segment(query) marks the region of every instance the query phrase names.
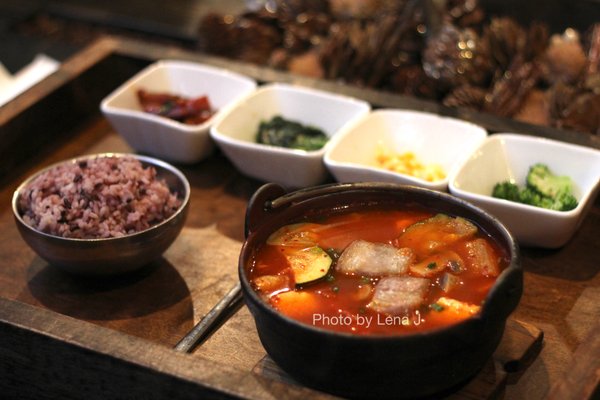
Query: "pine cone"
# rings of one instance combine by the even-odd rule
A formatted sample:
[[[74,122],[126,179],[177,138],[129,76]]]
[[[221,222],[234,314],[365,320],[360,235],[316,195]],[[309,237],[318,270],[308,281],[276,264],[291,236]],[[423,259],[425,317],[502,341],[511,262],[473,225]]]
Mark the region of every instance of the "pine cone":
[[[396,69],[390,81],[391,87],[394,91],[402,94],[416,96],[423,98],[438,100],[437,82],[433,79],[427,76],[422,69],[417,65],[409,65]]]
[[[443,105],[450,107],[462,107],[478,111],[481,109],[485,101],[486,94],[486,90],[480,87],[469,85],[461,85],[455,89],[443,99]]]
[[[513,116],[521,107],[526,97],[540,80],[541,72],[539,65],[535,62],[524,62],[522,58],[518,58],[511,63],[511,67],[494,83],[491,94],[486,98],[486,102],[484,106],[484,111],[507,117]]]
[[[483,40],[487,42],[489,49],[490,56],[496,68],[503,72],[507,69],[518,54],[522,54],[526,44],[526,34],[523,28],[515,21],[508,17],[503,17],[499,18],[492,18],[488,26],[484,28]]]
[[[553,35],[547,48],[545,54],[545,61],[547,69],[546,80],[551,83],[561,81],[567,83],[573,83],[580,79],[585,72],[587,65],[587,58],[580,40],[579,34],[575,30],[569,29],[562,35]]]
[[[481,40],[475,31],[469,28],[461,30],[446,22],[435,36],[430,37],[423,52],[423,68],[429,76],[452,87],[464,84],[482,85],[486,82],[490,74],[489,51],[485,42]]]
[[[485,18],[485,14],[483,10],[479,5],[477,0],[448,0],[446,5],[447,13],[452,19],[453,24],[462,28],[471,27],[475,27],[481,24]]]

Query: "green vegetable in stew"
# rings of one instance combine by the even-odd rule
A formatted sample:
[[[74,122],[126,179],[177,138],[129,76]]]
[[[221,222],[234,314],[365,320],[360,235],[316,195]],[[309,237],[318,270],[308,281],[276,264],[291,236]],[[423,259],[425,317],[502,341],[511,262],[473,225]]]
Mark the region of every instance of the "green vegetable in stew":
[[[286,252],[285,256],[291,268],[294,275],[296,285],[303,285],[318,280],[327,276],[329,272],[332,262],[332,260],[328,254],[321,248],[317,246],[298,249]]]
[[[322,130],[311,126],[305,126],[298,122],[285,119],[280,116],[275,116],[269,121],[263,121],[260,123],[256,139],[258,143],[271,145],[288,148],[310,151],[318,150],[322,148],[329,139]]]

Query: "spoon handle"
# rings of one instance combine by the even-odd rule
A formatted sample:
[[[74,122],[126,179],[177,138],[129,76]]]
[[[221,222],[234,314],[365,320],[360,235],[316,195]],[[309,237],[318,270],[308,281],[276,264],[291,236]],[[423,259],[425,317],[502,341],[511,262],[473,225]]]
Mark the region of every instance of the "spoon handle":
[[[241,304],[242,298],[241,286],[238,282],[226,295],[222,297],[219,301],[184,337],[175,345],[174,349],[180,352],[187,353],[191,352],[197,345],[201,344],[218,325],[226,315],[228,315],[238,308]]]

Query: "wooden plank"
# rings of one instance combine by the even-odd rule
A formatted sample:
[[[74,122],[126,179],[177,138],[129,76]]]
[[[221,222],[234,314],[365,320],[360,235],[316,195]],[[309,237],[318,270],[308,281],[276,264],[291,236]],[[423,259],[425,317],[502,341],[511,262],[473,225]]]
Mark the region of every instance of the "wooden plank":
[[[573,356],[573,361],[569,366],[563,379],[554,385],[549,393],[548,400],[585,400],[600,399],[600,336],[598,333],[600,329],[600,322],[596,322],[594,326],[590,329],[590,333],[583,339],[582,344],[576,351]]]
[[[20,303],[0,299],[0,350],[2,354],[3,378],[0,382],[2,393],[10,398],[40,398],[40,394],[46,398],[83,396],[94,399],[118,398],[127,392],[127,397],[150,398],[193,398],[197,396],[223,396],[222,382],[234,376],[243,384],[243,378],[235,371],[225,371],[224,366],[216,366],[209,363],[198,363],[183,355],[175,354],[168,348],[161,347],[112,330],[96,326]],[[204,387],[193,382],[199,378],[205,383]],[[180,372],[174,375],[161,373],[168,370]]]
[[[525,370],[533,361],[542,349],[543,333],[540,329],[530,324],[510,318],[507,322],[506,331],[493,357],[509,374],[509,382],[513,383],[517,381]]]
[[[218,152],[194,166],[181,166],[192,185],[193,206],[183,232],[174,246],[158,264],[137,276],[102,284],[77,281],[49,268],[19,238],[8,206],[12,191],[26,175],[51,162],[89,152],[130,150],[99,113],[98,104],[102,96],[149,63],[158,58],[179,58],[221,66],[244,73],[262,81],[286,81],[364,98],[377,106],[405,106],[445,113],[434,105],[395,95],[346,87],[338,84],[294,77],[287,74],[158,45],[108,38],[97,43],[85,53],[67,62],[58,74],[41,83],[9,105],[0,109],[0,137],[6,135],[25,149],[13,156],[9,147],[2,147],[0,162],[6,173],[0,180],[0,264],[0,361],[1,372],[17,367],[18,373],[10,373],[10,384],[0,383],[0,389],[18,391],[31,397],[89,397],[88,387],[115,396],[112,379],[130,389],[131,397],[146,395],[144,385],[163,395],[178,398],[164,388],[182,387],[180,395],[235,396],[251,398],[304,398],[324,395],[251,372],[265,355],[254,328],[252,317],[245,308],[233,316],[200,348],[190,355],[179,355],[170,348],[216,301],[236,279],[234,257],[243,239],[243,215],[247,199],[261,183],[246,177]],[[511,371],[506,379],[496,364],[489,364],[488,379],[472,390],[493,397],[502,395],[504,381],[517,380],[539,350],[539,342],[532,346],[524,346],[538,322],[552,325],[573,352],[583,343],[580,327],[566,323],[570,313],[586,289],[600,287],[597,258],[600,239],[597,233],[600,222],[600,198],[571,242],[559,250],[522,249],[525,269],[525,293],[514,317],[526,323],[518,327],[510,342],[500,344],[506,358],[499,362]],[[585,135],[539,127],[541,136],[555,136],[563,140],[597,147],[598,140]],[[55,104],[74,108],[72,113],[61,111],[58,121],[50,111]],[[205,256],[207,247],[225,255],[219,263]],[[132,379],[123,381],[113,377],[110,368]],[[556,383],[535,379],[527,384],[547,386]],[[156,298],[146,304],[143,297],[151,292]],[[476,115],[486,120],[493,127],[497,119]],[[57,377],[46,366],[57,366]],[[551,351],[554,343],[546,342],[546,351]],[[83,385],[73,385],[80,378]],[[157,378],[161,385],[150,383]],[[516,353],[522,356],[514,363]]]
[[[263,384],[263,380],[246,371],[236,369],[195,356],[176,352],[170,348],[162,346],[105,328],[21,303],[0,298],[0,353],[2,377],[0,381],[0,392],[4,398],[35,399],[75,398],[98,399],[117,398],[150,399],[246,398],[267,399],[280,398],[282,393],[298,399],[305,398],[311,391],[278,383]]]

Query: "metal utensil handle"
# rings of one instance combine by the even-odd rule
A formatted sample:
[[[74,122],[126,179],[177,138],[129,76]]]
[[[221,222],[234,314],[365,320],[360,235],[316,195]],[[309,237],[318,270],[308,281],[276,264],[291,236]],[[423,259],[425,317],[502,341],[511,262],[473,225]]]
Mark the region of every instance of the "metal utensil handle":
[[[197,345],[201,343],[215,327],[225,313],[232,310],[232,307],[235,307],[241,303],[242,297],[241,286],[238,282],[194,327],[191,331],[190,331],[175,345],[174,349],[178,351],[187,353],[194,349]]]

